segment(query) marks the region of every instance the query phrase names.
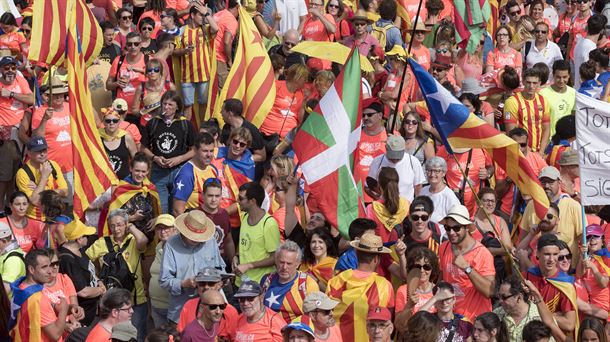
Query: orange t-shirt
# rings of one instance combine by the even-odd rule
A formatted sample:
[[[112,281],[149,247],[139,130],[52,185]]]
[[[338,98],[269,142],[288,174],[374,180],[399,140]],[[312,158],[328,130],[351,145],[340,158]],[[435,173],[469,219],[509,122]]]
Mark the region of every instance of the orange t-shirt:
[[[55,322],[58,318],[53,308],[50,298],[43,294],[40,298],[39,306],[40,314],[40,327],[42,328],[51,324]],[[42,337],[41,342],[63,342],[64,340],[62,336],[56,341],[50,338],[42,331],[41,336]],[[22,282],[19,286],[21,289],[25,289],[28,286]]]
[[[236,309],[232,305],[228,304],[221,319],[219,327],[219,337],[226,337],[231,341],[235,338],[235,334],[237,326],[238,317],[239,315]],[[186,302],[180,314],[179,321],[176,328],[179,332],[183,332],[187,325],[191,323],[196,318],[197,308],[200,298],[193,298]]]
[[[54,304],[58,304],[60,302],[60,298],[65,298],[68,303],[71,304],[70,299],[71,296],[76,296],[77,294],[73,283],[69,276],[61,273],[58,273],[56,281],[53,286],[45,286],[42,291],[45,296]]]
[[[5,97],[0,97],[0,126],[15,126],[21,122],[24,114],[25,105],[21,102],[13,98]],[[8,85],[3,82],[0,82],[0,89],[6,89],[17,94],[32,94],[27,81],[22,75],[16,74],[14,83]]]
[[[100,325],[101,324],[96,324],[90,332],[85,341],[86,342],[107,342],[111,341],[111,332],[109,332]]]
[[[326,339],[321,339],[318,337],[316,337],[315,342],[341,342],[343,341],[340,330],[337,324],[333,326],[329,328],[329,333]]]
[[[237,323],[237,329],[234,341],[237,342],[247,342],[260,340],[264,340],[274,342],[282,342],[283,338],[281,332],[282,327],[286,325],[286,323],[280,313],[273,312],[270,308],[265,308],[266,311],[264,316],[258,321],[254,323],[248,323],[246,318],[242,313],[239,317],[239,321]]]
[[[387,134],[385,130],[381,130],[381,132],[372,136],[367,134],[363,131],[361,135],[360,140],[357,146],[357,151],[356,155],[358,158],[354,163],[354,179],[358,184],[359,180],[364,185],[373,159],[378,156],[385,153],[385,144],[387,140]],[[365,193],[364,196],[364,201],[368,203],[373,201],[373,199]]]
[[[486,64],[488,65],[492,65],[494,70],[503,69],[506,65],[510,66],[514,68],[522,68],[522,57],[520,52],[514,49],[510,48],[508,52],[503,54],[500,50],[496,48],[488,53]]]
[[[333,40],[333,34],[329,33],[321,20],[310,15],[309,14],[303,26],[303,33],[302,31],[303,40],[308,41],[324,41],[328,42]],[[334,17],[330,14],[324,14],[324,16],[330,23],[335,23]]]
[[[131,112],[131,108],[134,100],[136,89],[141,88],[141,83],[146,81],[146,78],[144,74],[134,71],[127,70],[129,67],[141,70],[145,70],[145,61],[144,54],[141,54],[141,58],[135,63],[131,65],[128,61],[126,56],[123,61],[120,69],[117,73],[118,63],[121,58],[116,58],[113,62],[109,73],[109,77],[116,77],[117,81],[121,77],[129,76],[129,84],[124,88],[117,87],[116,97],[124,99],[128,105],[128,113]]]
[[[62,109],[59,111],[55,110],[51,119],[47,120],[45,128],[45,136],[48,146],[48,155],[49,159],[56,161],[64,174],[73,170],[73,164],[72,153],[65,153],[72,150],[72,146],[70,122],[70,112],[68,102],[64,102]],[[39,128],[48,106],[46,105],[35,109],[32,118],[32,127]]]
[[[610,287],[601,288],[598,284],[592,271],[588,270],[581,279],[583,280],[584,286],[589,294],[590,300],[591,303],[596,305],[606,311],[610,310]],[[607,275],[606,271],[600,263],[598,259],[593,258],[592,261],[593,263],[600,273]]]
[[[464,316],[472,321],[480,314],[492,310],[491,302],[489,298],[478,292],[472,283],[468,275],[461,269],[454,265],[454,255],[449,241],[445,241],[439,249],[439,259],[442,271],[442,276],[443,280],[453,285],[455,293],[456,302],[454,311]],[[475,241],[474,247],[463,255],[464,259],[469,263],[474,270],[484,277],[495,276],[495,271],[492,254],[479,242]]]
[[[236,18],[227,10],[222,10],[213,15],[218,27],[218,30],[215,36],[215,42],[216,56],[217,60],[223,62],[227,63],[227,57],[224,50],[224,43],[225,35],[227,31],[231,33],[232,37],[235,38],[238,27],[238,22]]]
[[[430,50],[423,44],[416,48],[413,45],[411,52],[414,58],[417,62],[419,64],[426,70],[429,70],[431,65],[431,59]]]
[[[397,289],[395,306],[396,314],[404,310],[408,301],[407,290],[408,284],[403,284]],[[432,291],[426,293],[418,293],[418,301],[412,309],[412,313],[416,313],[425,303],[433,297]],[[428,312],[436,312],[436,309],[432,306]]]
[[[25,53],[21,49],[21,44],[26,43],[27,45],[27,40],[22,32],[16,31],[11,32],[0,35],[0,49],[10,49],[12,53]]]
[[[35,245],[37,249],[38,248],[42,248],[45,246],[42,244],[38,244],[43,240],[41,236],[44,228],[44,223],[33,219],[28,219],[28,225],[22,229],[20,228],[16,228],[12,222],[13,232],[15,237],[21,249],[27,254]],[[0,218],[0,222],[7,223],[7,218]]]
[[[260,128],[261,134],[270,135],[277,133],[283,138],[292,129],[298,125],[298,113],[304,100],[304,95],[302,90],[297,90],[295,93],[291,93],[287,88],[286,81],[280,80],[276,80],[276,95],[273,106],[271,110],[263,122]]]

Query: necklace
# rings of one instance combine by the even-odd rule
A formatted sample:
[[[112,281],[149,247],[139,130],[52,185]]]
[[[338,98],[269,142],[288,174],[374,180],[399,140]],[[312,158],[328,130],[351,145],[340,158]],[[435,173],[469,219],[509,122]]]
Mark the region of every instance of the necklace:
[[[213,326],[211,330],[211,335],[208,331],[203,323],[204,322],[200,322],[205,333],[207,337],[215,337],[216,335],[216,324],[213,324]]]

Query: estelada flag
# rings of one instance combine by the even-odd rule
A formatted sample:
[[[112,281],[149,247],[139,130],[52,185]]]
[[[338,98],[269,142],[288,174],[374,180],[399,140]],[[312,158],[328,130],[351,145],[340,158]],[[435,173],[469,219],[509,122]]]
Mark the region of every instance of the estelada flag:
[[[13,341],[17,342],[24,341],[42,341],[42,328],[40,324],[41,312],[40,304],[41,304],[43,285],[37,284],[31,285],[22,289],[20,285],[26,278],[22,277],[10,284],[12,294],[10,318],[9,323],[10,334]]]
[[[549,201],[540,183],[529,162],[521,152],[519,146],[515,141],[499,131],[472,113],[413,59],[409,58],[408,62],[413,71],[429,110],[432,121],[449,153],[453,154],[452,148],[484,148],[497,165],[505,170],[509,178],[514,181],[522,193],[531,195],[537,217],[541,219],[546,215],[549,205]]]
[[[49,65],[64,65],[66,51],[68,31],[76,26],[80,36],[80,50],[83,54],[84,63],[88,65],[98,56],[103,44],[103,37],[101,29],[91,11],[84,0],[36,0],[33,4],[33,17],[37,19],[33,21],[28,59],[34,61],[45,63]],[[75,24],[71,23],[71,17],[75,17]]]
[[[343,69],[333,84],[322,98],[316,108],[309,115],[297,133],[293,144],[293,148],[300,162],[303,175],[310,188],[310,193],[317,200],[320,209],[329,222],[341,232],[344,237],[348,237],[348,229],[350,224],[355,218],[364,217],[364,209],[361,188],[356,183],[353,176],[354,152],[360,139],[362,112],[362,103],[360,59],[357,51],[353,48]]]
[[[218,84],[216,74],[210,82],[211,86],[210,95],[219,94],[217,98],[208,103],[210,108],[213,103],[214,107],[209,109],[205,119],[215,117],[222,123],[222,118],[220,114],[224,100],[232,98],[239,99],[243,104],[243,116],[257,127],[260,127],[273,105],[276,93],[274,73],[269,56],[263,45],[262,38],[251,17],[244,7],[240,5],[239,14],[239,38],[232,66],[222,89],[218,90]]]

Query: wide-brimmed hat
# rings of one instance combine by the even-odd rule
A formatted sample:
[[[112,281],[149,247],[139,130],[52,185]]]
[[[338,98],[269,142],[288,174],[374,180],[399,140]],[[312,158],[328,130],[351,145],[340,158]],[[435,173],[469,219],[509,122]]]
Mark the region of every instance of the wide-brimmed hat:
[[[578,152],[575,150],[570,149],[563,152],[558,163],[561,166],[579,165],[579,159]]]
[[[65,238],[69,241],[75,240],[81,237],[96,234],[97,232],[96,228],[88,226],[83,223],[79,220],[75,219],[64,227],[64,232]]]
[[[55,95],[65,94],[69,92],[68,85],[64,82],[58,77],[55,76],[51,78],[51,87],[46,90],[44,94],[50,94],[52,89],[52,94]]]
[[[365,21],[369,24],[372,24],[373,22],[374,21],[369,18],[368,17],[366,11],[362,9],[358,9],[352,17],[348,19],[351,22],[358,20]]]
[[[452,60],[450,56],[441,55],[437,55],[435,59],[432,63],[431,66],[439,68],[448,69],[452,68]]]
[[[428,28],[423,21],[419,20],[418,19],[417,25],[415,27],[415,31],[420,31],[431,32],[431,29]]]
[[[380,236],[370,233],[366,233],[358,240],[351,241],[350,244],[354,249],[365,252],[377,254],[388,254],[392,251],[388,248],[383,246],[383,242]]]
[[[142,101],[143,102],[143,106],[141,110],[139,111],[143,114],[147,114],[155,110],[161,106],[161,97],[162,97],[161,93],[156,92],[152,92],[145,95]]]
[[[395,45],[394,45],[390,51],[386,52],[386,56],[391,57],[389,56],[393,56],[399,60],[405,62],[407,57],[406,51],[401,45],[397,44]]]
[[[462,94],[469,93],[476,95],[479,95],[487,91],[488,89],[481,86],[480,81],[475,78],[469,77],[471,78],[465,78],[462,82],[461,90]]]
[[[439,223],[446,224],[447,220],[450,218],[462,225],[468,225],[474,223],[470,219],[470,215],[467,208],[463,205],[457,204],[451,207],[446,215]]]
[[[303,302],[303,312],[308,313],[317,310],[331,310],[335,308],[339,303],[339,302],[330,298],[325,294],[319,291],[313,291],[315,292],[308,293],[305,298]]]
[[[205,242],[212,238],[216,229],[216,226],[212,220],[206,216],[204,212],[199,210],[194,210],[187,213],[185,213],[177,217],[175,221],[175,225],[178,230],[183,236],[192,241],[199,242]]]

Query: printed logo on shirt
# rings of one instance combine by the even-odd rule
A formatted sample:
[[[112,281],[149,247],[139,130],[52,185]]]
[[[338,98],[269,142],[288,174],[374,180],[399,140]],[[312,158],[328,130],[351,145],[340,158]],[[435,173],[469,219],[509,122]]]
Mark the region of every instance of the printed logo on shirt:
[[[113,171],[116,172],[121,169],[122,165],[122,160],[117,156],[112,155],[110,156],[109,157],[109,161],[111,164]]]
[[[217,242],[219,246],[223,243],[225,235],[225,234],[222,228],[218,225],[216,225],[215,230],[214,237]]]
[[[65,130],[62,130],[62,131],[58,133],[56,140],[58,142],[71,142],[71,138],[69,133]]]
[[[245,233],[240,239],[240,251],[245,251],[249,250],[252,244],[251,239],[248,233]]]
[[[169,154],[173,152],[176,148],[178,144],[178,140],[175,134],[174,134],[170,132],[164,132],[156,139],[156,143],[157,147],[161,152],[165,154]]]

